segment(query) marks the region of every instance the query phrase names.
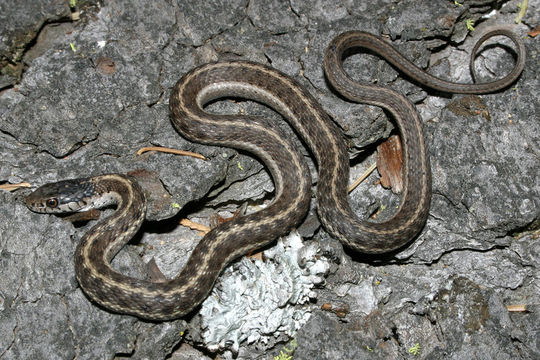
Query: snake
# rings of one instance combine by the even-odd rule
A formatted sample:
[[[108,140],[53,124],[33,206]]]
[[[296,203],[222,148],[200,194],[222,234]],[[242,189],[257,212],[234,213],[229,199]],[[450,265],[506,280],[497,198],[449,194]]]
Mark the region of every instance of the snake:
[[[299,135],[315,159],[318,171],[316,196],[318,214],[324,228],[347,247],[362,253],[381,254],[399,249],[414,239],[424,226],[428,216],[431,197],[431,170],[420,117],[413,103],[397,91],[375,84],[365,84],[352,80],[344,70],[343,61],[350,49],[363,48],[377,54],[414,81],[426,87],[449,93],[492,93],[506,88],[518,78],[524,67],[525,48],[521,39],[508,29],[496,28],[483,35],[473,48],[470,63],[473,75],[475,54],[484,41],[496,35],[506,36],[514,43],[517,56],[512,70],[504,78],[485,83],[462,84],[442,80],[427,73],[408,60],[383,38],[361,31],[350,31],[339,34],[329,43],[324,56],[324,72],[331,87],[348,100],[382,107],[391,115],[398,129],[403,145],[403,190],[399,206],[391,218],[382,222],[360,219],[353,211],[348,200],[349,159],[346,141],[338,127],[313,96],[298,82],[288,75],[269,66],[249,61],[223,61],[201,65],[184,74],[171,91],[169,103],[173,125],[182,136],[197,143],[230,147],[249,152],[259,158],[269,171],[275,184],[274,198],[269,206],[257,212],[237,217],[210,230],[198,243],[180,272],[171,279],[158,282],[122,275],[111,266],[112,259],[139,229],[145,218],[146,204],[144,191],[134,178],[121,174],[108,174],[45,184],[26,197],[26,205],[33,211],[43,213],[73,212],[116,205],[116,210],[108,217],[100,221],[84,234],[75,249],[75,274],[81,288],[91,300],[111,311],[151,320],[169,320],[188,316],[207,297],[225,266],[239,257],[268,245],[277,238],[286,234],[305,217],[310,205],[312,179],[304,157],[288,134],[275,122],[256,116],[211,113],[206,107],[210,102],[226,98],[243,98],[264,104],[278,112]]]

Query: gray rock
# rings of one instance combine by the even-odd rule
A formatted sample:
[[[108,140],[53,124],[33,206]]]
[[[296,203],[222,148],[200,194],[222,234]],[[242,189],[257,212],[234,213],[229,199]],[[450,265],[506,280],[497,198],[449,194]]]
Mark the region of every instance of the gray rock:
[[[20,77],[25,66],[23,59],[28,49],[39,33],[47,22],[54,22],[65,21],[70,18],[71,12],[67,3],[50,0],[29,3],[22,5],[18,1],[10,0],[5,0],[0,5],[0,22],[2,25],[0,28],[0,65],[2,77],[0,83],[0,89],[15,84]],[[88,1],[89,5],[94,1]]]
[[[354,79],[387,85],[405,94],[416,104],[424,122],[433,175],[433,196],[429,218],[423,232],[408,247],[383,257],[372,257],[350,252],[320,229],[313,207],[299,231],[303,236],[317,240],[322,255],[330,259],[330,274],[305,309],[314,314],[292,339],[282,334],[264,334],[265,342],[239,342],[237,352],[210,353],[203,342],[201,316],[196,312],[180,321],[153,323],[109,312],[93,304],[80,290],[74,276],[73,253],[79,239],[96,221],[74,226],[58,217],[30,213],[21,202],[28,190],[0,191],[0,359],[52,358],[66,359],[125,358],[144,359],[187,358],[265,359],[293,354],[295,359],[401,359],[414,357],[425,359],[535,359],[540,357],[538,322],[540,245],[538,238],[540,215],[538,88],[538,40],[524,35],[537,24],[540,1],[531,0],[525,18],[514,29],[524,40],[529,55],[524,72],[513,86],[494,95],[458,96],[437,93],[414,84],[382,60],[368,53],[356,52],[346,59],[345,68]],[[487,0],[467,1],[461,6],[448,2],[374,0],[320,1],[122,1],[104,3],[84,2],[81,21],[71,23],[68,3],[4,1],[0,6],[0,184],[28,181],[34,186],[51,181],[111,172],[131,172],[148,188],[150,200],[148,219],[140,235],[115,258],[112,265],[125,274],[145,278],[154,262],[168,278],[176,274],[201,236],[176,224],[181,217],[209,225],[216,214],[230,215],[247,202],[253,207],[262,206],[272,198],[273,186],[263,165],[243,152],[192,143],[177,134],[169,121],[168,96],[180,76],[199,64],[224,59],[245,59],[261,62],[287,73],[308,88],[343,131],[350,146],[354,178],[374,161],[373,146],[394,131],[391,119],[379,108],[346,102],[330,89],[323,73],[322,60],[328,41],[343,31],[357,29],[383,35],[417,65],[440,77],[459,82],[472,82],[467,62],[477,34],[494,24],[513,24],[517,11],[516,2]],[[351,194],[351,204],[361,217],[379,211],[378,218],[390,217],[400,197],[375,184],[379,177],[375,172]],[[508,72],[514,60],[506,39],[494,38],[504,46],[486,45],[474,62],[481,82]],[[208,109],[219,114],[244,112],[272,119],[291,135],[292,131],[274,111],[253,102],[224,100],[211,104]],[[151,152],[135,155],[142,146],[166,146],[202,153],[208,160]],[[526,311],[508,312],[509,305],[524,305]],[[476,31],[467,31],[466,20],[473,20]],[[315,186],[317,180],[314,163],[310,161]]]

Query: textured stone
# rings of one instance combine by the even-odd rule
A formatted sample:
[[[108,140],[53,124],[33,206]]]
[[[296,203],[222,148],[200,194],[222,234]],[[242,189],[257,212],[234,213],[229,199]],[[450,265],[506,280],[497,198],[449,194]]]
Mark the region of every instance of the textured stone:
[[[538,339],[540,187],[538,174],[540,149],[538,40],[524,35],[538,23],[540,0],[531,0],[525,17],[513,30],[524,39],[529,56],[523,73],[514,85],[496,94],[477,96],[444,95],[412,83],[379,57],[358,50],[345,59],[345,69],[355,80],[379,83],[403,93],[415,103],[423,120],[433,175],[433,196],[429,218],[423,232],[408,247],[384,256],[374,257],[350,252],[320,229],[313,206],[299,232],[316,239],[331,264],[331,273],[311,304],[304,305],[314,314],[292,340],[283,334],[266,343],[239,342],[238,352],[209,353],[202,342],[202,321],[197,312],[183,320],[155,324],[108,312],[91,302],[80,290],[74,276],[73,252],[81,236],[96,222],[74,226],[58,217],[30,213],[21,202],[27,190],[0,193],[0,359],[42,358],[127,358],[148,359],[181,358],[265,359],[289,353],[296,359],[409,359],[414,348],[425,359],[537,359],[540,355]],[[512,24],[517,14],[517,1],[466,1],[462,6],[449,2],[373,0],[315,1],[118,1],[102,3],[86,1],[80,22],[72,22],[66,1],[3,1],[0,7],[0,184],[28,181],[34,186],[57,180],[111,172],[136,173],[148,179],[149,189],[160,189],[140,235],[115,258],[112,265],[126,274],[144,278],[153,262],[170,278],[179,271],[200,235],[177,224],[184,217],[209,225],[216,214],[230,215],[245,203],[263,207],[272,197],[273,186],[263,165],[244,152],[192,143],[178,135],[170,123],[168,105],[169,92],[181,75],[200,64],[223,59],[245,59],[264,63],[289,74],[309,90],[342,129],[350,146],[352,181],[374,161],[374,145],[393,132],[392,120],[379,108],[347,102],[330,89],[323,73],[322,60],[328,41],[343,31],[357,29],[383,35],[420,68],[427,68],[434,75],[457,82],[472,82],[467,60],[478,34],[494,24]],[[390,217],[400,198],[378,185],[376,171],[351,194],[351,204],[360,216]],[[481,81],[500,76],[511,68],[514,60],[509,41],[495,37],[503,46],[485,45],[474,64]],[[293,133],[277,113],[259,104],[237,99],[213,102],[207,109],[217,113],[248,113],[274,120],[288,133]],[[135,155],[141,146],[166,146],[202,153],[208,160],[151,152]],[[508,313],[508,305],[525,305],[529,311]],[[466,19],[475,20],[475,31],[466,30]],[[316,179],[316,168],[311,160],[312,179]]]

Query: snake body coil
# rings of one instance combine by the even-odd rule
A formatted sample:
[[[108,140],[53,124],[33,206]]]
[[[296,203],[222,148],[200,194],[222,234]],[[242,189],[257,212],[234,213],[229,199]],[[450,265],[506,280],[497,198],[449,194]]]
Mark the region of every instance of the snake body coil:
[[[26,201],[31,209],[41,212],[73,211],[90,207],[94,197],[98,206],[117,203],[117,211],[85,234],[77,248],[75,257],[76,275],[81,287],[93,300],[111,310],[149,319],[162,320],[182,317],[203,301],[226,264],[238,257],[266,245],[287,232],[303,218],[309,206],[311,178],[303,157],[278,126],[261,118],[236,115],[215,115],[204,110],[204,105],[213,100],[228,97],[240,97],[264,103],[279,112],[300,135],[316,159],[319,173],[317,191],[318,213],[325,228],[349,247],[361,252],[382,253],[401,247],[412,239],[421,229],[427,218],[431,194],[431,174],[419,116],[413,104],[402,95],[385,87],[359,84],[348,77],[342,67],[343,53],[351,47],[362,47],[374,51],[419,83],[446,92],[471,93],[493,92],[510,85],[523,70],[525,53],[523,43],[511,31],[498,29],[483,36],[475,47],[471,61],[482,42],[493,35],[505,35],[515,43],[518,56],[514,70],[504,78],[490,83],[466,85],[447,82],[433,77],[409,62],[385,41],[368,33],[358,32],[342,33],[331,42],[326,52],[324,67],[328,80],[337,91],[350,100],[384,107],[393,115],[404,144],[403,165],[404,190],[401,203],[393,218],[380,224],[358,220],[348,204],[346,189],[349,176],[347,148],[341,133],[315,99],[300,85],[285,74],[263,65],[244,61],[221,62],[199,66],[183,76],[171,91],[170,102],[173,124],[184,137],[197,142],[243,149],[256,155],[265,163],[275,181],[275,198],[270,206],[256,213],[234,219],[211,230],[197,245],[184,268],[176,277],[166,282],[152,282],[124,276],[111,268],[110,261],[139,228],[145,216],[145,202],[143,193],[137,183],[124,175],[113,174],[46,185],[29,196]]]

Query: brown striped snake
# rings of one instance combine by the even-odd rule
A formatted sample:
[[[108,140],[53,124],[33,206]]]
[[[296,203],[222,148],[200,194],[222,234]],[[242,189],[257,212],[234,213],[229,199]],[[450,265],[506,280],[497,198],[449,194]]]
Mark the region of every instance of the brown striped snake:
[[[524,67],[525,49],[522,41],[511,31],[499,28],[486,33],[476,44],[472,52],[471,67],[477,50],[486,39],[496,35],[503,35],[513,40],[517,55],[516,64],[510,73],[502,79],[483,84],[457,84],[433,77],[407,60],[382,38],[363,32],[353,31],[341,34],[331,41],[324,58],[324,70],[331,85],[343,96],[353,101],[379,106],[391,113],[399,130],[403,145],[403,194],[399,208],[390,220],[380,223],[359,220],[349,206],[346,189],[349,176],[347,148],[341,132],[310,93],[284,73],[263,65],[245,61],[220,62],[199,66],[183,76],[171,91],[170,102],[173,124],[184,137],[196,142],[246,150],[262,160],[270,172],[275,183],[275,198],[270,206],[256,213],[236,218],[213,229],[202,239],[179,274],[167,282],[152,282],[125,276],[111,267],[110,261],[138,230],[145,217],[146,203],[144,195],[137,182],[123,175],[111,174],[44,185],[29,196],[26,201],[31,209],[38,212],[82,211],[96,206],[117,205],[116,212],[93,227],[80,241],[75,254],[76,277],[85,293],[96,302],[113,311],[148,319],[163,320],[181,317],[189,313],[205,299],[223,268],[234,259],[265,246],[297,225],[305,215],[309,207],[311,179],[304,158],[278,126],[261,118],[238,115],[216,115],[203,110],[210,101],[227,97],[240,97],[263,103],[280,113],[302,138],[317,161],[319,174],[317,189],[318,212],[324,227],[347,246],[357,251],[376,254],[391,251],[408,243],[422,228],[428,215],[431,193],[431,173],[419,116],[413,104],[404,96],[383,86],[357,83],[348,77],[342,67],[344,52],[354,47],[366,48],[376,53],[418,83],[430,88],[450,93],[489,93],[505,88],[515,81]]]

